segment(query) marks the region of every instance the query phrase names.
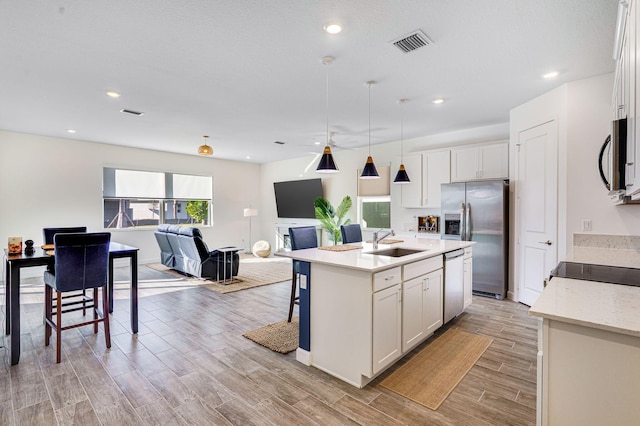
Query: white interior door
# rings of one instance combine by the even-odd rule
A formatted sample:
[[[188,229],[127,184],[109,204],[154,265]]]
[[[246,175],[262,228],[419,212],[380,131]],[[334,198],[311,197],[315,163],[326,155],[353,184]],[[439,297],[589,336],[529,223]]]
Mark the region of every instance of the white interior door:
[[[519,227],[518,267],[519,273],[519,301],[530,306],[535,302],[542,291],[544,280],[557,263],[557,225],[558,217],[557,204],[558,182],[558,142],[556,121],[551,121],[521,132],[518,136],[519,156],[517,195]]]

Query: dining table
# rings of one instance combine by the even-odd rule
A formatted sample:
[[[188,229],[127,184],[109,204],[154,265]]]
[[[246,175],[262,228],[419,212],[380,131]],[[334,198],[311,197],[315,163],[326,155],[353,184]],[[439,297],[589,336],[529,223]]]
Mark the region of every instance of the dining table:
[[[6,335],[10,335],[10,347],[11,365],[19,364],[20,354],[20,337],[21,333],[20,318],[20,277],[22,268],[44,266],[52,264],[55,258],[55,251],[41,248],[34,248],[32,252],[10,253],[5,248],[5,297]],[[138,332],[138,269],[137,258],[138,248],[115,242],[110,242],[109,251],[108,280],[109,312],[113,312],[114,277],[113,272],[115,259],[124,258],[130,258],[130,318],[131,330],[134,334]]]

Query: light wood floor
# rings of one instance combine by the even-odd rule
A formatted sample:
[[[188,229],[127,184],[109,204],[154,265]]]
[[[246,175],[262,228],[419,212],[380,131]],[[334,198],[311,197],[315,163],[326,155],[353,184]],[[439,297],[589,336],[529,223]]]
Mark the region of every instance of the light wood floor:
[[[529,316],[525,305],[474,296],[473,305],[450,326],[492,337],[492,345],[437,411],[433,411],[384,389],[377,384],[388,372],[363,389],[358,389],[295,361],[295,352],[283,355],[272,352],[242,337],[243,332],[287,318],[290,286],[288,282],[222,295],[209,290],[174,281],[163,273],[141,266],[140,330],[137,336],[130,334],[127,290],[117,290],[112,323],[112,347],[107,351],[102,331],[94,336],[91,326],[63,332],[63,363],[55,365],[55,336],[50,347],[44,347],[42,316],[42,279],[33,278],[22,281],[22,355],[18,366],[8,367],[7,349],[0,349],[0,360],[5,360],[0,372],[0,424],[53,425],[57,424],[108,425],[144,424],[325,425],[429,425],[526,425],[535,423],[536,364],[536,320]],[[405,361],[431,341],[433,337],[405,357]],[[117,272],[124,280],[129,271]]]

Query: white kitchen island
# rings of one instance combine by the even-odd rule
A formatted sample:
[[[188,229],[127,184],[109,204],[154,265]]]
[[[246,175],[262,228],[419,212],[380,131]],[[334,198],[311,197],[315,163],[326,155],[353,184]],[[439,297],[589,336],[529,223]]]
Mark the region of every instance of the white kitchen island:
[[[330,251],[317,248],[275,253],[300,261],[300,341],[296,356],[298,361],[322,370],[344,381],[361,388],[429,336],[443,324],[443,254],[464,248],[470,257],[472,242],[429,239],[413,239],[409,241],[391,245],[380,244],[376,251],[369,243],[355,243],[359,248],[347,251]],[[376,253],[391,248],[419,251],[399,257],[381,256]],[[463,288],[470,293],[472,287],[469,283]],[[471,295],[465,295],[464,300],[471,300]]]
[[[538,390],[537,425],[562,425],[569,424],[592,425],[623,425],[640,424],[640,287],[564,278],[553,277],[530,310],[530,314],[541,317],[538,342]],[[575,247],[566,260],[583,263],[637,268],[640,263],[640,253],[636,250],[619,250],[608,248]]]

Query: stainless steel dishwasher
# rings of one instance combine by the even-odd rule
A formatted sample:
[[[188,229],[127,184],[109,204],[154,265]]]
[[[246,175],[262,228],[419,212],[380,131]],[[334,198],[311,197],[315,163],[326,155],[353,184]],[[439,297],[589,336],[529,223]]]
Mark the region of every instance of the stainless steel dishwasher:
[[[464,257],[464,249],[454,251],[450,252],[444,254],[445,260],[445,265],[444,270],[445,274],[444,285],[444,322],[445,324],[464,311],[464,285],[463,283],[464,265],[463,261]]]

